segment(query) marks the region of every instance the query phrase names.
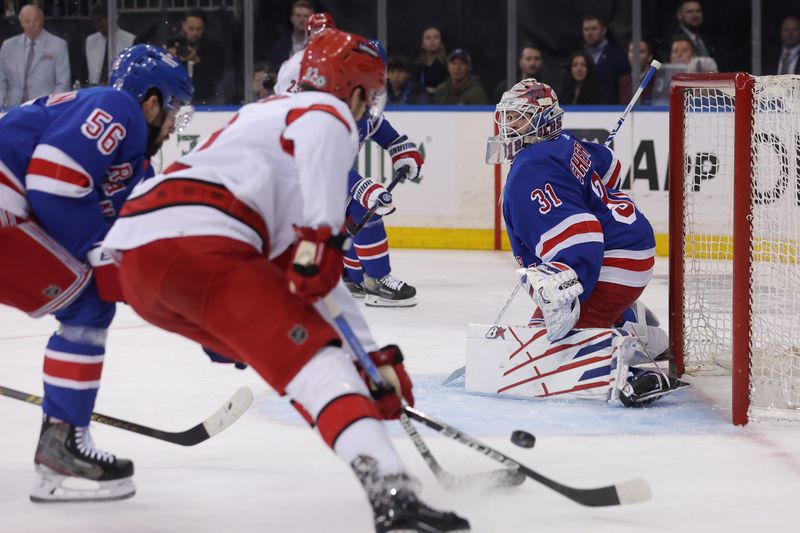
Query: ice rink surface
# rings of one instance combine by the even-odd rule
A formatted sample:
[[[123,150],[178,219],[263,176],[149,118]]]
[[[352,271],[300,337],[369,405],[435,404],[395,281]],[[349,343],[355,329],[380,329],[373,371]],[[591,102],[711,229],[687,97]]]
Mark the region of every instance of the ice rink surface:
[[[440,385],[445,376],[464,362],[467,323],[492,323],[515,285],[514,262],[509,253],[448,251],[396,250],[393,254],[393,273],[417,286],[419,306],[409,309],[364,309],[379,343],[400,343],[416,385],[417,406],[433,416],[481,438],[534,469],[561,482],[580,487],[598,486],[642,476],[653,488],[653,499],[645,504],[603,509],[585,508],[530,480],[520,487],[489,492],[472,491],[444,492],[396,423],[391,426],[394,439],[411,472],[424,482],[423,498],[434,506],[454,509],[469,519],[475,532],[713,532],[800,532],[800,424],[752,423],[744,429],[730,426],[729,378],[694,378],[692,389],[675,394],[647,409],[632,410],[598,403],[500,399],[464,393],[462,382],[446,388]],[[187,429],[212,413],[241,385],[249,385],[257,396],[254,404],[238,423],[208,441],[189,449],[96,424],[92,432],[98,447],[135,460],[137,496],[127,501],[95,504],[31,504],[28,499],[41,414],[37,407],[0,396],[0,532],[67,532],[265,532],[371,532],[371,512],[356,479],[300,419],[255,373],[209,363],[196,344],[148,325],[125,306],[121,306],[110,333],[102,384],[96,411],[172,431]],[[41,369],[44,345],[56,322],[51,319],[34,320],[8,307],[0,307],[0,384],[41,395]],[[429,446],[445,468],[455,474],[494,469],[497,464],[458,444],[424,430]],[[660,258],[655,276],[643,298],[664,322],[667,315],[667,262]],[[502,322],[526,324],[532,303],[520,292]],[[525,429],[538,437],[536,447],[528,450],[515,447],[507,439],[513,429]]]

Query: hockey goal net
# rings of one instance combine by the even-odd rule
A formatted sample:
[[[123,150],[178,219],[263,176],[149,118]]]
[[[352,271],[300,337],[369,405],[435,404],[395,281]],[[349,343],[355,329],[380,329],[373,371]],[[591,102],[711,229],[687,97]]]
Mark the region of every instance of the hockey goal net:
[[[733,423],[742,424],[753,418],[800,420],[800,76],[753,76],[743,73],[725,74],[683,74],[672,77],[670,101],[670,332],[676,374],[731,374]]]

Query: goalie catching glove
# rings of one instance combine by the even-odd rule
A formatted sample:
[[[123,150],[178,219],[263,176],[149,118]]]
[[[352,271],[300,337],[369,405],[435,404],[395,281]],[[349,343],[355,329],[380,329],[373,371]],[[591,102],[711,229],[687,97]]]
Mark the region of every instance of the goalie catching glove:
[[[404,358],[398,346],[394,345],[387,345],[379,350],[369,353],[369,356],[375,364],[382,377],[385,384],[392,388],[380,389],[372,382],[367,374],[357,362],[356,364],[362,377],[365,381],[383,419],[387,420],[398,419],[402,412],[402,401],[413,407],[414,401],[412,390],[413,384],[403,365]]]
[[[391,193],[384,187],[370,178],[365,177],[356,182],[351,191],[353,199],[359,203],[369,211],[375,208],[374,213],[378,215],[383,216],[393,213],[396,209],[392,203],[393,199]]]
[[[292,292],[313,301],[328,294],[338,283],[343,271],[343,251],[349,249],[350,241],[346,234],[333,235],[330,226],[322,226],[318,228],[302,227],[295,226],[295,233],[297,237],[294,247],[293,258],[288,271],[289,287]]]
[[[398,173],[402,168],[407,167],[408,169],[406,177],[411,181],[418,183],[422,179],[420,173],[424,160],[422,155],[415,144],[409,140],[405,134],[395,139],[387,148],[392,160],[394,173]]]
[[[522,283],[535,303],[542,312],[547,330],[546,337],[548,341],[553,342],[560,340],[574,327],[580,316],[580,302],[578,298],[583,292],[583,288],[574,270],[565,264],[556,262],[546,262],[533,267],[518,270]]]

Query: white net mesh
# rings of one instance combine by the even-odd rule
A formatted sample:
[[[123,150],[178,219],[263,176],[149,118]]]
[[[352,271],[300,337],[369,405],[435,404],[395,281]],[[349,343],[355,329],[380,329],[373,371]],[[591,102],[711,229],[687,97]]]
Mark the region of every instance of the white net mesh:
[[[751,148],[753,160],[752,182],[753,240],[750,298],[752,319],[750,417],[800,418],[800,222],[800,76],[756,77]],[[685,95],[685,151],[687,160],[684,202],[685,245],[684,347],[687,372],[694,373],[725,373],[731,366],[731,332],[733,234],[734,90],[688,89]]]

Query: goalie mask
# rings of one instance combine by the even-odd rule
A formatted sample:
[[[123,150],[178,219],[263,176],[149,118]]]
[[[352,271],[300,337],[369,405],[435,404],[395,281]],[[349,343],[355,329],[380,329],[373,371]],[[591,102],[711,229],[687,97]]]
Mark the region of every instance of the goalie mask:
[[[486,164],[495,164],[512,161],[516,155],[527,145],[557,137],[561,133],[563,109],[560,108],[555,91],[548,85],[531,78],[520,81],[505,93],[496,107],[494,118],[500,133],[487,141]]]

